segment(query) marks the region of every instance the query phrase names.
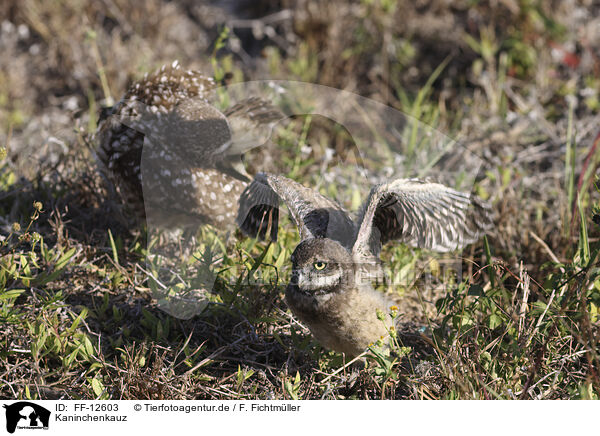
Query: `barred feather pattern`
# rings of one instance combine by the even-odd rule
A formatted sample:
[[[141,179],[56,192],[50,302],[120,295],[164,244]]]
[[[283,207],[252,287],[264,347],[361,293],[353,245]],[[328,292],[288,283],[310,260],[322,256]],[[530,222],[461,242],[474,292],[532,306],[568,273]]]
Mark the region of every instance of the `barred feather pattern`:
[[[470,193],[460,192],[440,184],[413,179],[400,179],[373,187],[358,215],[358,219],[354,222],[349,214],[335,202],[310,189],[282,176],[262,173],[257,175],[241,195],[237,223],[245,233],[263,238],[267,233],[267,225],[277,225],[280,201],[286,204],[299,230],[301,240],[326,237],[334,240],[353,252],[357,260],[371,261],[378,258],[382,245],[393,240],[412,246],[440,252],[452,251],[474,242],[492,228],[492,213],[489,205]],[[276,236],[277,229],[269,228],[270,233]]]
[[[454,190],[441,184],[412,179],[398,179],[389,183],[378,185],[372,189],[359,214],[359,227],[354,248],[355,252],[378,256],[382,245],[392,240],[396,240],[407,245],[442,252],[446,252],[456,250],[476,241],[492,227],[492,215],[490,206],[474,195]]]
[[[264,237],[269,231],[272,239],[276,239],[280,202],[285,203],[298,229],[302,240],[320,237],[327,237],[338,241],[347,247],[351,246],[355,226],[347,212],[335,202],[323,196],[317,192],[285,177],[266,173],[259,173],[241,195],[237,222],[242,231],[253,236]]]

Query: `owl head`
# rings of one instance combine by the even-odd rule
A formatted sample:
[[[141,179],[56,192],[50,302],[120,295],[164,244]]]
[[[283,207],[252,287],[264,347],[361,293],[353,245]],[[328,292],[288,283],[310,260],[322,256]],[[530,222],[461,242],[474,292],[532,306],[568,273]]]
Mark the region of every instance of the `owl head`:
[[[311,238],[303,241],[298,245],[291,256],[292,264],[292,277],[288,290],[302,293],[308,296],[317,296],[340,292],[345,288],[352,286],[354,281],[354,265],[351,255],[346,248],[336,241],[326,238]]]

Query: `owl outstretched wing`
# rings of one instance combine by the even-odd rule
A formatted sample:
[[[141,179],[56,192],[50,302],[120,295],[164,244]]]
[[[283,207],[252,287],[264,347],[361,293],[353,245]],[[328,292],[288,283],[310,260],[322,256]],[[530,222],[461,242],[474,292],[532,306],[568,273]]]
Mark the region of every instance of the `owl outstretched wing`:
[[[279,206],[281,202],[286,204],[298,228],[301,240],[312,238],[325,237],[336,240],[346,246],[350,246],[356,231],[355,225],[346,211],[333,201],[328,199],[317,192],[285,177],[260,172],[240,196],[237,222],[239,227],[247,234],[264,238],[269,231],[271,238],[275,240],[277,236],[279,212]]]
[[[469,193],[460,192],[440,184],[413,179],[398,179],[389,183],[376,186],[372,189],[359,215],[359,228],[352,253],[357,257],[367,257],[378,256],[382,245],[391,240],[397,240],[408,245],[443,252],[455,250],[475,241],[492,227],[492,215],[490,207],[479,198]]]

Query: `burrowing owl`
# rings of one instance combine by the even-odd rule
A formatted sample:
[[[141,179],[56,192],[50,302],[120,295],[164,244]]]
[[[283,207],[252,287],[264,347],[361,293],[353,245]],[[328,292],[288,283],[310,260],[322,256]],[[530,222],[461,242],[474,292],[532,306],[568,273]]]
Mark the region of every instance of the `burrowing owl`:
[[[233,226],[238,204],[237,199],[249,181],[242,169],[240,155],[246,149],[259,144],[249,144],[254,137],[249,131],[270,125],[279,118],[279,112],[267,102],[257,97],[248,98],[222,112],[209,104],[208,96],[216,87],[215,81],[197,71],[185,71],[175,62],[133,84],[123,97],[100,123],[95,137],[98,143],[97,156],[107,175],[119,192],[128,210],[133,211],[138,218],[151,220],[153,226],[183,228],[208,223],[220,228]]]
[[[457,249],[475,241],[491,227],[490,207],[474,196],[451,189],[443,185],[411,179],[399,179],[373,187],[355,222],[337,203],[285,177],[260,173],[242,193],[237,221],[241,229],[252,235],[264,235],[269,227],[277,227],[279,202],[283,201],[287,206],[299,230],[301,241],[292,254],[292,278],[286,290],[285,299],[294,314],[307,325],[316,339],[327,348],[353,356],[359,354],[380,337],[386,334],[391,322],[390,318],[382,322],[377,316],[378,310],[386,314],[393,303],[372,288],[370,274],[379,264],[379,254],[383,244],[394,239],[411,246],[444,252]]]

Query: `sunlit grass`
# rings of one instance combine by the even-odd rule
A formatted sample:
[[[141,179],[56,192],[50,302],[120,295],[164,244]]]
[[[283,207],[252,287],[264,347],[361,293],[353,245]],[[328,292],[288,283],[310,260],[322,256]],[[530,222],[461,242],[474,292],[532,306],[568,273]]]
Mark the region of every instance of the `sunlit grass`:
[[[205,227],[190,240],[122,226],[114,211],[119,209],[90,170],[92,163],[81,164],[85,141],[76,142],[60,163],[37,178],[23,179],[3,152],[0,173],[0,392],[12,398],[143,399],[224,398],[236,399],[397,398],[465,399],[564,398],[598,399],[600,295],[598,194],[592,188],[598,160],[595,145],[581,138],[582,112],[598,113],[598,79],[550,62],[539,49],[564,36],[567,29],[537,3],[519,2],[517,13],[505,16],[516,24],[505,30],[493,17],[476,29],[459,29],[460,50],[471,51],[464,66],[457,57],[429,53],[438,43],[405,34],[392,18],[403,10],[401,1],[362,2],[356,8],[336,8],[336,20],[314,33],[297,26],[297,44],[268,45],[261,53],[272,77],[322,83],[373,96],[407,114],[406,123],[395,127],[398,141],[394,150],[373,124],[368,127],[379,143],[359,156],[345,128],[319,116],[301,116],[278,131],[275,140],[281,172],[356,211],[370,188],[369,172],[385,179],[397,176],[386,168],[434,178],[443,163],[464,158],[458,151],[471,150],[486,166],[472,181],[467,174],[457,176],[456,188],[471,187],[499,211],[499,229],[486,239],[449,258],[389,243],[381,253],[386,277],[373,285],[399,301],[395,314],[402,328],[390,333],[391,344],[375,343],[356,363],[321,347],[287,309],[282,297],[290,276],[290,254],[300,239],[294,225],[284,212],[277,242],[263,242]],[[79,2],[67,1],[58,9],[33,1],[23,19],[49,51],[49,65],[79,72],[68,86],[82,87],[88,105],[87,134],[95,131],[97,107],[118,95],[126,80],[161,65],[154,52],[160,49],[147,35],[161,33],[158,20],[136,32],[124,18],[128,11],[83,24],[73,18]],[[4,148],[10,155],[12,131],[23,129],[33,114],[13,96],[14,79],[0,72],[0,122],[8,133]],[[210,65],[220,81],[232,72],[234,83],[251,77],[230,50],[232,33],[217,28]],[[581,83],[588,89],[579,106],[563,97],[577,94]],[[162,6],[150,1],[145,15],[159,18]],[[97,17],[101,8],[86,3],[85,16]],[[558,176],[549,173],[554,161],[566,161]],[[463,147],[450,139],[460,133],[468,140]],[[544,194],[533,199],[526,187],[534,186]],[[405,159],[388,166],[392,151]],[[97,23],[107,21],[116,27],[110,33]],[[250,153],[248,163],[260,171],[260,156],[253,161]],[[72,41],[83,40],[85,51]],[[440,131],[450,136],[427,136]]]

